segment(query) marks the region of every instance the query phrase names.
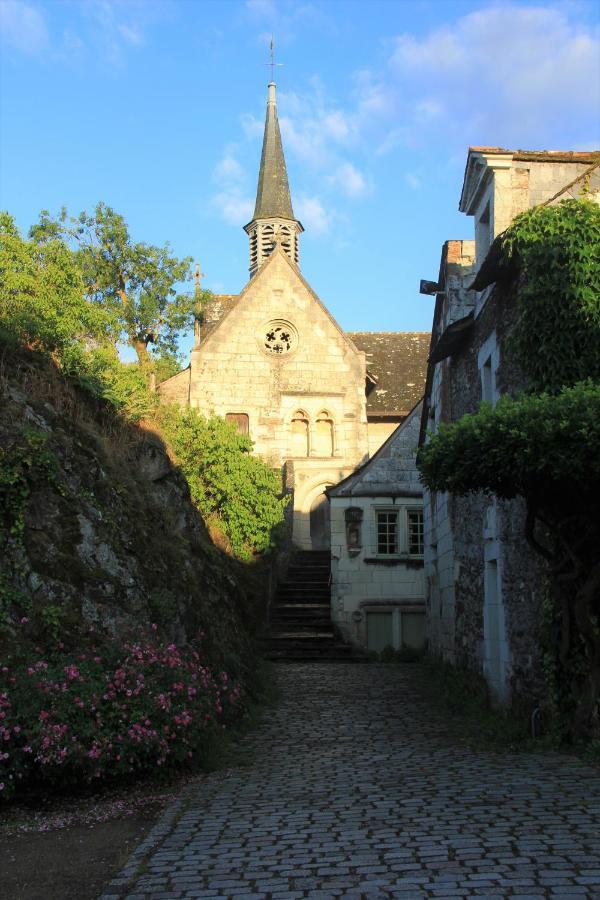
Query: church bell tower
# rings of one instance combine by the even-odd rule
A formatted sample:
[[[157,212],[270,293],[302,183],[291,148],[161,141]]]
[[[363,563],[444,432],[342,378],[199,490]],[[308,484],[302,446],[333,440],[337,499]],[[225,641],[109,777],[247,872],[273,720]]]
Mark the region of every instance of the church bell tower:
[[[259,268],[279,243],[291,262],[298,266],[299,261],[298,236],[304,229],[300,222],[294,216],[277,114],[275,82],[268,84],[268,101],[255,207],[252,221],[243,227],[250,239],[250,277],[254,276]]]

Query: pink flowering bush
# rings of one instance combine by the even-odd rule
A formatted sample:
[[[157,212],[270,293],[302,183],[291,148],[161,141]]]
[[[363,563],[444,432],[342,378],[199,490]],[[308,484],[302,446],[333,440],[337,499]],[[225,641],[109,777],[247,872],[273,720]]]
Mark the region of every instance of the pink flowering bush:
[[[243,712],[241,684],[232,681],[225,672],[214,672],[202,663],[199,641],[183,649],[163,642],[154,634],[144,635],[142,639],[105,644],[76,653],[62,649],[49,659],[40,654],[36,660],[0,667],[0,797],[9,798],[26,789],[41,786],[72,787],[87,783],[133,777],[146,772],[171,771],[199,764],[212,738]]]

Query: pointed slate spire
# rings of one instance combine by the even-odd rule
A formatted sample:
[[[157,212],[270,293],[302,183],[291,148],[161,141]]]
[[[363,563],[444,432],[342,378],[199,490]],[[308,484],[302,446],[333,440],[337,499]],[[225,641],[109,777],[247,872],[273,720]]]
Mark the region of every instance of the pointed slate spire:
[[[255,207],[253,219],[274,217],[294,219],[288,180],[277,113],[276,98],[276,86],[273,82],[268,85],[269,90],[264,135]]]
[[[279,243],[292,262],[298,265],[298,235],[304,230],[301,224],[294,216],[277,113],[275,83],[271,82],[268,87],[268,96],[264,135],[257,190],[255,209],[252,221],[244,228],[250,239],[250,272],[252,276]]]

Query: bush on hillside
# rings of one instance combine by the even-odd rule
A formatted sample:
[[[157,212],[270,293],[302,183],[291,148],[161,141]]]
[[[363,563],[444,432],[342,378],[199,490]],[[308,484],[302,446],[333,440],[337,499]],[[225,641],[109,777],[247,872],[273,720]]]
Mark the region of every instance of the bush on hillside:
[[[188,480],[192,498],[202,515],[208,519],[216,519],[231,543],[233,551],[239,558],[246,559],[277,545],[283,533],[283,521],[287,498],[281,498],[281,477],[259,457],[251,455],[252,445],[250,438],[239,433],[235,426],[217,417],[206,419],[193,409],[171,406],[160,408],[157,414],[163,434],[173,450],[178,464]]]

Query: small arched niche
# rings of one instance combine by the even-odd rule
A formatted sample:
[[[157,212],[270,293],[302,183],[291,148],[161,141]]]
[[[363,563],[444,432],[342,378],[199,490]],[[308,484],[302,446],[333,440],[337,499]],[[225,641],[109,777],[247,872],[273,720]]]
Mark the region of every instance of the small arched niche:
[[[313,439],[313,455],[320,457],[329,457],[333,456],[334,450],[334,425],[332,417],[327,411],[323,410],[317,415],[314,428]]]
[[[309,422],[307,414],[303,410],[298,410],[293,415],[291,421],[291,457],[308,457],[309,453]]]

